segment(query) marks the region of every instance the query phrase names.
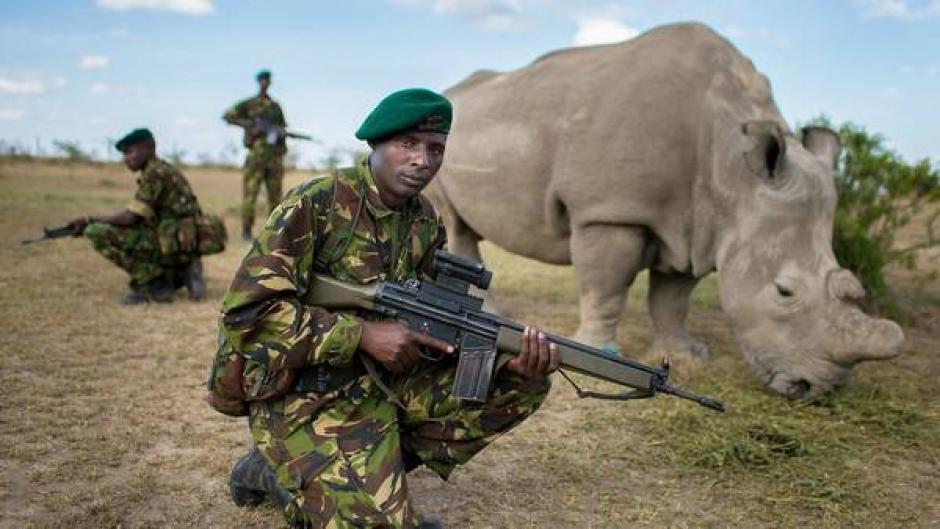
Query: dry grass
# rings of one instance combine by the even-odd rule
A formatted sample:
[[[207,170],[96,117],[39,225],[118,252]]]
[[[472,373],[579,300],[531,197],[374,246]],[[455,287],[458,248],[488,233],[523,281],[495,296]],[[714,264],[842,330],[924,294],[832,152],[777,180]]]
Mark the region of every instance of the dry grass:
[[[731,411],[724,416],[669,398],[630,404],[579,400],[561,379],[537,415],[487,449],[445,484],[421,470],[409,479],[417,502],[426,512],[442,517],[449,527],[485,528],[762,527],[938,527],[940,523],[940,410],[936,381],[940,371],[940,310],[935,289],[908,334],[907,352],[895,361],[861,366],[850,388],[815,403],[793,403],[762,392],[731,345],[728,323],[716,307],[713,280],[697,289],[690,326],[712,344],[713,361],[686,365],[682,384],[725,400]],[[132,177],[119,167],[36,163],[0,163],[0,267],[0,323],[0,494],[0,528],[281,527],[279,515],[271,509],[241,510],[229,503],[226,488],[228,469],[250,443],[244,422],[215,414],[201,401],[205,376],[214,348],[218,302],[245,247],[237,240],[226,253],[206,259],[209,295],[205,302],[126,308],[117,304],[126,278],[79,240],[61,240],[21,247],[17,241],[82,213],[104,213],[125,204],[133,189]],[[496,289],[512,316],[562,333],[574,331],[578,313],[571,269],[538,265],[489,247],[485,252],[497,275]],[[240,176],[234,171],[192,169],[187,172],[206,209],[227,213],[231,233],[235,233]],[[621,330],[621,343],[630,351],[641,351],[650,341],[640,283],[633,292]],[[305,175],[290,175],[293,184]]]

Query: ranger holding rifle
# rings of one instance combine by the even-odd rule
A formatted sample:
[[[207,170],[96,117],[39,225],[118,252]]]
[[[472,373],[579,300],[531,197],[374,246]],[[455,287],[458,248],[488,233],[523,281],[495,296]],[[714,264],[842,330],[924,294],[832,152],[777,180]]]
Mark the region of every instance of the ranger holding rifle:
[[[283,159],[287,151],[286,138],[312,140],[311,136],[287,131],[285,119],[280,105],[269,96],[268,92],[271,82],[271,72],[264,70],[257,74],[256,79],[259,85],[259,94],[236,104],[226,111],[223,118],[227,123],[244,128],[243,144],[249,151],[244,164],[242,215],[242,235],[244,240],[251,240],[255,213],[255,205],[262,182],[267,194],[268,212],[272,211],[281,199],[284,172]]]
[[[234,415],[247,414],[255,448],[234,466],[230,483],[233,500],[240,505],[258,504],[267,496],[283,508],[290,527],[438,527],[422,520],[409,498],[405,473],[423,464],[443,477],[538,409],[550,387],[547,375],[558,366],[557,353],[537,331],[529,330],[520,355],[500,357],[488,401],[466,404],[451,396],[456,364],[455,346],[391,319],[349,311],[332,311],[303,303],[315,273],[358,284],[430,277],[434,251],[445,244],[443,223],[421,192],[441,167],[452,115],[450,104],[444,97],[425,89],[408,89],[388,95],[365,120],[355,136],[368,142],[373,150],[363,165],[299,185],[275,210],[242,263],[222,304],[220,351],[212,375],[210,401],[216,408]],[[421,358],[433,352],[449,360],[433,361]]]
[[[99,253],[129,273],[131,292],[122,298],[122,304],[133,305],[150,301],[167,302],[172,300],[177,288],[185,286],[191,299],[200,300],[206,294],[200,255],[223,251],[225,243],[224,226],[218,217],[203,215],[195,195],[186,179],[178,169],[156,156],[154,137],[148,129],[135,129],[116,143],[117,150],[122,152],[125,164],[131,171],[140,173],[137,192],[127,207],[107,216],[81,216],[62,228],[45,229],[43,238],[55,238],[67,235],[85,236]]]

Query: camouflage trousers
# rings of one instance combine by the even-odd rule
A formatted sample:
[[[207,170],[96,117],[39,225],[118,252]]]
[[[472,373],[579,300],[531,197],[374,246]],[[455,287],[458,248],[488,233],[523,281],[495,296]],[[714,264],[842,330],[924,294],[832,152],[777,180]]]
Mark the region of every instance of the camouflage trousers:
[[[167,256],[162,253],[158,236],[156,230],[147,226],[120,227],[104,223],[92,223],[87,226],[83,234],[92,244],[95,250],[129,274],[131,287],[140,286],[160,277],[164,277],[177,266],[188,260],[180,256]]]
[[[282,196],[282,183],[284,174],[283,161],[283,155],[266,147],[253,147],[246,158],[243,175],[242,225],[250,228],[254,222],[256,202],[262,183],[265,185],[268,210],[268,214],[280,203]]]
[[[442,365],[425,362],[408,375],[387,375],[385,383],[403,407],[391,402],[367,374],[340,390],[324,396],[293,394],[274,402],[253,404],[250,419],[252,437],[267,461],[276,471],[279,482],[294,496],[284,513],[290,527],[342,529],[361,528],[411,529],[420,525],[421,517],[411,503],[405,478],[406,470],[422,464],[446,479],[457,465],[465,463],[498,437],[520,423],[540,406],[550,389],[550,380],[527,380],[505,369],[499,369],[489,399],[484,403],[461,402],[450,395],[456,364]]]

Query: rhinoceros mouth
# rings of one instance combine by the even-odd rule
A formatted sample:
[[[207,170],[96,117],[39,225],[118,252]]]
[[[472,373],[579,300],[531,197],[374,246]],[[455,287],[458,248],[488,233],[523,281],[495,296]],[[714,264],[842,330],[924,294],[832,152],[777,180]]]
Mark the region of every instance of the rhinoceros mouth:
[[[838,383],[832,384],[825,380],[814,380],[810,377],[804,376],[781,367],[773,360],[780,357],[780,353],[766,349],[750,350],[746,356],[754,373],[767,389],[792,399],[803,400],[812,398],[835,387]]]
[[[775,373],[766,383],[767,387],[789,398],[800,400],[808,398],[815,394],[814,388],[812,383],[804,378],[794,378],[781,373]]]

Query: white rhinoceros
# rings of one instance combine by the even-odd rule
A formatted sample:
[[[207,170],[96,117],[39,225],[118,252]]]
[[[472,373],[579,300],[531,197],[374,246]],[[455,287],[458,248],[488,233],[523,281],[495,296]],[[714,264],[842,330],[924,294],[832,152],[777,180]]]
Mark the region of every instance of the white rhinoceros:
[[[699,23],[663,26],[620,44],[563,50],[546,55],[525,68],[505,73],[478,72],[446,92],[456,109],[444,167],[427,192],[445,218],[453,251],[479,260],[477,243],[484,238],[512,252],[550,263],[574,265],[581,294],[579,340],[599,346],[614,344],[627,290],[640,270],[650,269],[649,309],[654,329],[653,351],[707,354],[707,348],[684,328],[691,290],[703,276],[717,270],[721,305],[730,318],[741,350],[759,378],[772,390],[796,398],[810,397],[846,382],[854,363],[896,356],[903,342],[903,332],[895,322],[867,317],[852,302],[865,294],[856,278],[838,265],[830,246],[836,197],[831,167],[841,148],[836,134],[821,128],[806,129],[802,142],[792,135],[773,100],[767,79],[726,40]]]

